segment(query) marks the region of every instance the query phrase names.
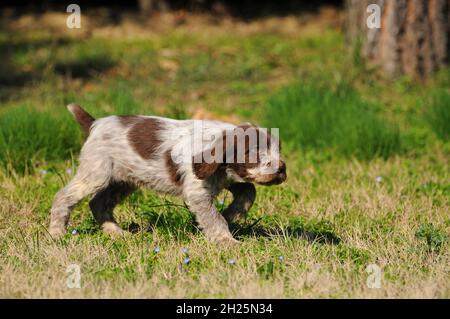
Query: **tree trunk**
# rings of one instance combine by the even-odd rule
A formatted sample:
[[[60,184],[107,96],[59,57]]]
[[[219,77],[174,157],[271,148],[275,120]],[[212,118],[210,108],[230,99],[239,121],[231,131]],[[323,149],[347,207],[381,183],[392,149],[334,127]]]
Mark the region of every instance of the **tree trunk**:
[[[360,54],[369,61],[377,64],[390,76],[396,76],[405,74],[415,78],[424,79],[443,66],[448,63],[450,52],[450,26],[449,22],[450,14],[450,0],[345,0],[345,7],[346,14],[345,25],[347,43],[351,45],[360,45]],[[371,11],[367,12],[369,4],[379,5],[381,22],[380,28],[368,28],[368,20],[374,17]]]

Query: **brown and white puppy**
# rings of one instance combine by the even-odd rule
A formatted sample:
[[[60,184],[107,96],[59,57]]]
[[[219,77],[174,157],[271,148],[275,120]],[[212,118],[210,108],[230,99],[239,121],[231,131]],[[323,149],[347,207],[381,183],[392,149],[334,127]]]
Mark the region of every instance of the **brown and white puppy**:
[[[195,216],[200,228],[211,241],[222,243],[236,243],[229,230],[227,222],[235,221],[250,209],[256,197],[255,183],[266,185],[280,184],[286,180],[286,166],[280,158],[279,140],[267,131],[248,124],[238,126],[218,121],[176,120],[153,116],[110,116],[96,120],[78,105],[72,104],[67,107],[81,126],[87,137],[81,151],[77,173],[69,183],[56,194],[51,210],[50,234],[55,237],[65,234],[71,209],[81,200],[90,195],[94,195],[89,205],[102,230],[112,235],[120,235],[124,233],[113,218],[113,210],[116,205],[139,186],[148,187],[160,192],[181,196]],[[221,214],[215,208],[213,200],[224,189],[228,189],[233,195],[233,200],[229,207]]]

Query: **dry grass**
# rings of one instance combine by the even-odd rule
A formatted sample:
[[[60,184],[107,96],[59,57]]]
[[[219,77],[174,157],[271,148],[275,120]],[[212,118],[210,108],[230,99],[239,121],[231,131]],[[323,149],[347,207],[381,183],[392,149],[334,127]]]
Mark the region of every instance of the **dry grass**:
[[[323,164],[321,173],[314,172],[315,164],[303,162],[301,172],[291,174],[287,185],[271,189],[260,188],[257,203],[250,213],[250,219],[264,218],[255,228],[268,228],[272,236],[246,235],[241,237],[243,243],[241,247],[226,250],[207,243],[202,236],[190,227],[190,219],[179,221],[171,220],[173,233],[168,232],[164,223],[157,224],[150,232],[141,231],[124,239],[112,240],[97,232],[68,236],[60,242],[51,241],[46,232],[48,209],[55,187],[62,184],[57,175],[13,177],[1,176],[2,196],[0,203],[1,221],[1,252],[0,297],[46,298],[75,297],[175,298],[196,297],[256,297],[267,298],[354,297],[449,298],[449,246],[444,244],[439,251],[430,251],[425,242],[415,235],[422,223],[431,222],[448,233],[448,193],[421,193],[420,186],[431,181],[436,185],[445,185],[449,178],[447,160],[437,158],[436,170],[429,170],[429,158],[414,162],[397,158],[387,161],[375,161],[365,165],[358,162]],[[118,212],[120,222],[127,224],[134,220],[144,228],[147,222],[145,214],[133,212],[135,201],[144,198],[162,202],[163,198],[151,193],[145,193],[120,206]],[[297,234],[293,229],[297,218],[304,218],[308,223],[303,227],[317,234],[323,233],[319,221],[326,221],[332,225],[330,230],[340,243],[322,243],[320,239]],[[384,269],[381,289],[368,289],[366,266],[373,262]],[[66,267],[73,263],[81,265],[82,289],[68,289]],[[85,225],[90,213],[85,204],[75,211],[71,229],[86,229]],[[190,265],[184,265],[182,247],[189,248]],[[172,209],[159,211],[161,220],[171,218]],[[378,174],[385,176],[381,184],[374,181]],[[295,166],[297,159],[290,159],[289,166]],[[159,254],[152,251],[156,246],[161,248]],[[229,264],[229,259],[236,259],[235,265]],[[413,177],[409,165],[414,165]]]

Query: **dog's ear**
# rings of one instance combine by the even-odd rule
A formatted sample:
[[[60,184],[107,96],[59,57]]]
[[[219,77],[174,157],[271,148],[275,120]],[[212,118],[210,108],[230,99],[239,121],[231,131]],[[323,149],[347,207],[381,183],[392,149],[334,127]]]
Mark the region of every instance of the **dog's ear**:
[[[209,177],[214,174],[225,161],[224,159],[225,141],[225,134],[223,134],[222,137],[218,138],[211,146],[202,152],[194,156],[192,162],[193,171],[197,178],[203,180]]]
[[[207,163],[203,161],[200,163],[193,163],[193,169],[194,173],[199,179],[203,180],[209,177],[215,173],[219,167],[221,163],[212,162],[214,163]]]

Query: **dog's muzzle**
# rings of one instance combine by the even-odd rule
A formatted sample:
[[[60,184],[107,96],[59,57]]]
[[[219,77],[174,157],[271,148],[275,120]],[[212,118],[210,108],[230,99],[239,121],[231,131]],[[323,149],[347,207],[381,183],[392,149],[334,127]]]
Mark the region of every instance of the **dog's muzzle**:
[[[270,174],[265,178],[261,181],[256,182],[262,185],[277,185],[282,183],[287,179],[286,164],[282,161],[281,160],[278,166],[277,172]]]

